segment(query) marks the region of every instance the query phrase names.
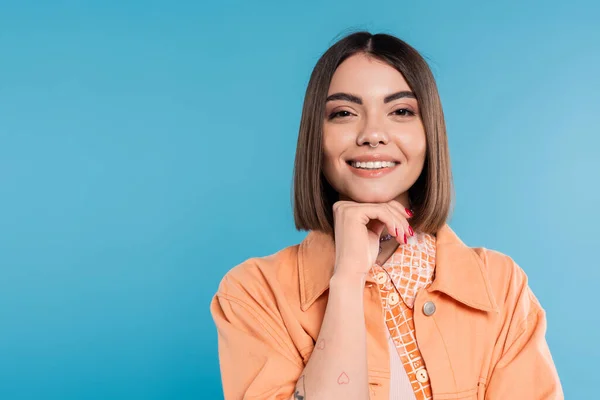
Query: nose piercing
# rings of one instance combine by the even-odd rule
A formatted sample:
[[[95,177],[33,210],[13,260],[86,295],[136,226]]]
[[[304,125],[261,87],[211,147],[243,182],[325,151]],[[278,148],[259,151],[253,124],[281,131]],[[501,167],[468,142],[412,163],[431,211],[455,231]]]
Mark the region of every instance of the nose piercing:
[[[379,143],[378,143],[374,145],[371,143],[369,143],[370,147],[374,148],[378,147]]]

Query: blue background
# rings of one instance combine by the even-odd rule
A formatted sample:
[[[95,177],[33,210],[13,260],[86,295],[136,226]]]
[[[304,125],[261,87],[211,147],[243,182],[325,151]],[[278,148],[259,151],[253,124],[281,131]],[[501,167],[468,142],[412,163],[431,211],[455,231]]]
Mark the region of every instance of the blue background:
[[[597,381],[599,314],[597,307],[599,206],[600,8],[594,1],[486,2],[308,1],[292,3],[227,1],[211,3],[184,1],[65,1],[0,1],[0,399],[221,399],[215,328],[209,313],[209,302],[226,270],[250,257],[269,254],[301,240],[306,233],[294,232],[290,198],[293,161],[304,91],[311,71],[320,54],[340,36],[358,28],[398,35],[420,50],[429,61],[437,79],[447,119],[457,197],[452,227],[470,245],[492,248],[510,254],[529,274],[531,286],[547,311],[549,326],[547,337],[568,399],[586,398]]]

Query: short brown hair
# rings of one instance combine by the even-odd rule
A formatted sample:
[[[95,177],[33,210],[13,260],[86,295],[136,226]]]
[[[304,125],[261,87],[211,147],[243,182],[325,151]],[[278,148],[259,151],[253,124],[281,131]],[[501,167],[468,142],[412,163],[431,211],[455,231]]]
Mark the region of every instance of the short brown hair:
[[[339,40],[321,56],[312,72],[306,91],[299,130],[294,169],[293,196],[294,219],[297,230],[317,230],[333,233],[333,205],[340,197],[323,175],[322,129],[325,117],[325,103],[331,80],[336,69],[343,61],[354,54],[361,53],[387,63],[401,73],[417,98],[427,141],[424,169],[416,182],[409,190],[409,196],[415,216],[411,220],[411,226],[416,230],[433,234],[444,225],[449,216],[453,197],[452,179],[445,123],[442,107],[434,77],[427,63],[417,50],[398,38],[387,34],[372,34],[368,32],[355,32]]]

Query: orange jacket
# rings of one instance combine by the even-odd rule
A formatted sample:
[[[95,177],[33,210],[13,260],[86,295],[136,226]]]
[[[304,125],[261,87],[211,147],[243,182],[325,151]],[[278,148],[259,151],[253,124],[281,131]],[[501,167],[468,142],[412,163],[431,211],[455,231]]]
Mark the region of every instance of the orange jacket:
[[[563,399],[562,388],[545,339],[546,324],[545,313],[529,287],[525,273],[509,257],[491,250],[467,247],[446,224],[437,234],[435,278],[432,285],[418,293],[414,307],[414,319],[417,341],[428,371],[434,399],[522,400]],[[266,257],[250,259],[234,268],[225,275],[211,303],[211,312],[218,331],[220,366],[225,399],[289,399],[305,365],[308,361],[319,333],[326,306],[328,284],[333,272],[335,251],[332,238],[325,233],[311,231],[301,243]],[[387,338],[378,286],[368,277],[364,291],[364,303],[367,334],[368,374],[372,400],[389,400],[390,365]],[[435,303],[435,312],[429,317],[422,312],[425,302]]]

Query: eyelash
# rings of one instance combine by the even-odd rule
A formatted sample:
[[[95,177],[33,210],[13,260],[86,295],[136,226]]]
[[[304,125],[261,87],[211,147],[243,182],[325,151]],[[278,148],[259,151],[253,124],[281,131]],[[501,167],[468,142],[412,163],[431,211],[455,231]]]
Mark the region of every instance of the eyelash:
[[[340,117],[342,118],[346,116],[344,116],[338,115],[341,113],[349,113],[350,115],[350,112],[345,110],[341,110],[333,113],[329,115],[329,120]],[[401,108],[396,110],[392,113],[396,113],[399,111],[404,111],[409,115],[401,115],[397,114],[395,115],[404,116],[414,116],[415,114],[416,113],[406,108]]]

